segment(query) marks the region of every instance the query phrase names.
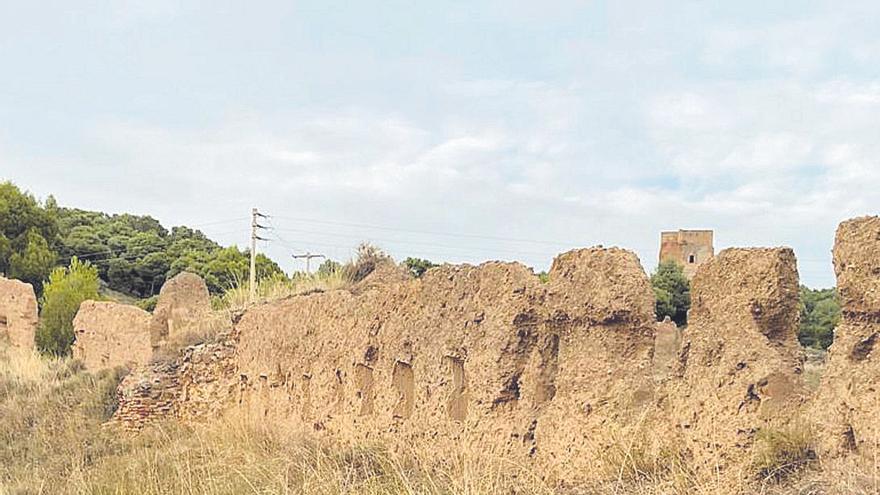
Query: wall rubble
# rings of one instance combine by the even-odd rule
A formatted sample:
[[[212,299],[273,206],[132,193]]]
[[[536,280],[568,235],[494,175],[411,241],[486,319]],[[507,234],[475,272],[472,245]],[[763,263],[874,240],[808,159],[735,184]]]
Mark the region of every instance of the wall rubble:
[[[197,337],[227,332],[230,323],[226,315],[212,312],[206,285],[198,275],[184,272],[171,279],[162,287],[156,309],[152,314],[130,305],[112,302],[83,301],[74,320],[74,335],[73,356],[81,359],[90,370],[120,366],[133,366],[146,364],[157,355],[175,353],[181,346],[180,342],[189,337],[188,332]]]

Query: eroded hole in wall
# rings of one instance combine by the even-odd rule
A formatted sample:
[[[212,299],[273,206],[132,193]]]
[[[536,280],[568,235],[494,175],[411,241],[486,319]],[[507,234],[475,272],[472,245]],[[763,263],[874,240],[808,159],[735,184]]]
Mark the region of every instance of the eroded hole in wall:
[[[464,366],[464,360],[451,356],[445,356],[443,359],[452,379],[452,385],[449,397],[447,403],[447,413],[450,418],[456,421],[463,422],[467,416],[469,397],[467,379]]]
[[[345,403],[344,389],[343,372],[339,369],[335,369],[334,374],[334,398],[335,404],[334,406],[335,412],[340,413],[344,410],[344,401]]]
[[[371,415],[373,412],[373,369],[363,364],[357,364],[355,368],[356,395],[360,402],[360,415]]]
[[[500,392],[493,401],[493,408],[504,405],[515,406],[519,401],[521,394],[521,383],[520,385],[521,372],[516,372],[506,379]]]
[[[843,433],[843,447],[847,450],[851,452],[856,451],[857,446],[854,429],[850,424]]]
[[[518,314],[512,321],[516,328],[516,339],[509,342],[503,350],[500,366],[504,371],[505,375],[500,390],[492,402],[492,408],[502,407],[509,408],[517,408],[521,394],[521,378],[538,341],[538,334],[537,330],[539,319],[538,315],[531,311]]]
[[[301,415],[303,420],[308,420],[311,413],[311,374],[303,374],[302,381],[302,402]]]
[[[401,361],[396,361],[394,367],[392,375],[392,385],[398,395],[398,401],[393,411],[393,417],[405,419],[411,416],[414,404],[414,373],[411,365]]]
[[[875,345],[878,333],[875,333],[857,343],[853,348],[850,356],[853,361],[863,361],[870,355]]]
[[[553,399],[556,393],[556,387],[555,382],[558,369],[559,335],[550,335],[547,340],[541,351],[541,364],[535,387],[535,404],[539,405]]]
[[[6,315],[4,315],[0,314],[0,335],[3,335],[7,333],[8,329],[8,319]]]
[[[247,393],[248,385],[248,376],[245,374],[241,374],[239,384],[239,401],[238,399],[239,405],[243,403]]]

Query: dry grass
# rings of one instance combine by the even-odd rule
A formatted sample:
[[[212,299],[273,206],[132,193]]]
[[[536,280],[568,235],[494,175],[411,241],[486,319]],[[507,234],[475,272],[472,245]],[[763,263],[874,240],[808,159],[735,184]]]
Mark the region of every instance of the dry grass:
[[[755,457],[752,462],[752,469],[762,483],[783,481],[802,471],[817,461],[813,435],[807,426],[795,424],[782,429],[765,429],[758,432],[756,439]]]
[[[280,277],[264,279],[257,284],[256,303],[262,303],[316,291],[327,291],[346,288],[351,282],[342,269],[327,273],[320,273],[309,275],[300,274],[290,279]],[[250,305],[250,293],[246,282],[228,290],[220,296],[215,297],[213,304],[215,309],[234,312],[243,310]]]
[[[649,495],[721,494],[880,494],[879,462],[855,458],[826,461],[814,458],[808,431],[799,428],[763,433],[751,476],[737,482],[699,479],[689,465],[688,456],[667,432],[656,432],[646,426],[622,433],[600,461],[604,481],[590,486],[551,488],[529,467],[517,465],[473,445],[439,453],[428,446],[415,446],[406,452],[390,452],[377,445],[343,445],[302,435],[281,420],[229,416],[202,426],[186,427],[170,423],[152,427],[137,435],[122,434],[102,425],[114,410],[115,389],[122,371],[88,374],[76,360],[50,359],[0,346],[0,494],[259,494],[469,494],[626,494]]]

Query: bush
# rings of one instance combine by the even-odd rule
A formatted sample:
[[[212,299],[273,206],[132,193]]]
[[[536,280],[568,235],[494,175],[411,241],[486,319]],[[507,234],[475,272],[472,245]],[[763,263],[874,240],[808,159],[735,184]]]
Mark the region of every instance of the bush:
[[[655,272],[651,277],[651,283],[654,289],[656,300],[656,315],[659,322],[668,316],[679,326],[687,325],[687,313],[690,307],[690,284],[683,271],[682,266],[672,260],[660,264]]]
[[[73,320],[82,302],[89,299],[98,300],[99,281],[97,269],[87,262],[83,263],[74,257],[71,261],[69,268],[55,268],[44,287],[40,324],[36,336],[37,347],[42,353],[60,356],[69,355],[74,339]]]
[[[158,294],[147,298],[139,300],[134,304],[139,308],[149,312],[153,312],[158,302]]]
[[[798,339],[803,346],[818,349],[827,349],[833,341],[833,332],[840,319],[840,306],[836,289],[827,289],[813,290],[801,285],[800,290],[800,309],[801,315]]]
[[[428,269],[439,266],[428,260],[417,258],[407,257],[403,263],[407,270],[416,278],[420,278]]]
[[[376,269],[380,264],[392,261],[390,257],[379,248],[368,243],[362,243],[357,250],[357,256],[355,260],[349,263],[344,267],[345,277],[352,282],[358,282],[364,279]]]

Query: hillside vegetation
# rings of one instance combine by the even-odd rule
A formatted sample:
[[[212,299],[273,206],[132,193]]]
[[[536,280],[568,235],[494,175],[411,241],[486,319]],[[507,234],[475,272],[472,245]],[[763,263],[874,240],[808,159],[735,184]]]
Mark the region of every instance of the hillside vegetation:
[[[100,278],[109,289],[134,298],[146,298],[157,294],[165,280],[183,271],[191,271],[203,277],[212,293],[219,294],[248,278],[249,253],[234,246],[224,248],[198,230],[183,226],[167,229],[152,217],[123,214],[114,215],[59,206],[52,196],[42,203],[10,182],[0,183],[0,272],[33,284],[39,293],[54,268],[68,265],[73,256],[96,266]],[[257,272],[259,278],[284,275],[279,266],[263,254],[257,256]]]
[[[208,289],[222,305],[241,305],[247,293],[241,288],[248,277],[249,253],[235,246],[223,247],[198,230],[183,225],[168,229],[153,217],[124,214],[115,215],[59,206],[51,195],[44,203],[7,181],[0,185],[0,272],[33,284],[39,295],[53,270],[59,267],[67,268],[74,257],[94,265],[102,285],[102,293],[132,302],[150,310],[164,281],[183,271],[193,272],[205,279]],[[833,340],[833,329],[839,318],[839,305],[834,289],[813,290],[802,286],[800,343],[807,347],[826,350]],[[689,284],[675,263],[660,265],[652,277],[656,295],[658,318],[669,316],[680,325],[685,325],[690,301]],[[259,253],[257,259],[257,279],[269,282],[261,286],[265,297],[299,292],[304,284],[301,275],[288,279],[277,263]],[[427,260],[408,258],[402,263],[414,276],[418,277],[435,264]],[[342,269],[339,263],[328,260],[321,269],[328,273]]]

